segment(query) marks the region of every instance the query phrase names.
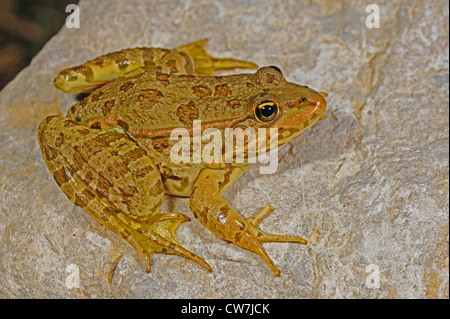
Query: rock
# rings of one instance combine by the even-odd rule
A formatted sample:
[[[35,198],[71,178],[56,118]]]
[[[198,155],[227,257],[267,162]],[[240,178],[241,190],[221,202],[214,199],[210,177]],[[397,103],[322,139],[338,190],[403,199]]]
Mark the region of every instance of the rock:
[[[0,178],[0,297],[5,298],[96,298],[100,297],[133,298],[449,298],[448,204],[449,180],[449,81],[448,1],[380,2],[380,28],[366,28],[366,6],[358,1],[337,2],[324,0],[311,3],[243,1],[214,2],[156,1],[148,2],[115,0],[106,2],[82,1],[80,5],[81,25],[79,29],[63,28],[0,94],[1,141]],[[46,168],[40,153],[36,133],[40,121],[49,114],[65,113],[76,97],[57,91],[51,82],[60,70],[115,50],[136,46],[175,47],[209,37],[208,51],[215,56],[252,60],[260,65],[278,65],[288,80],[328,92],[328,108],[325,119],[281,150],[278,171],[273,175],[260,175],[256,167],[237,181],[224,195],[234,208],[247,217],[269,202],[276,210],[261,223],[262,229],[272,232],[301,235],[309,241],[307,246],[288,244],[265,244],[267,251],[282,272],[277,279],[258,256],[217,239],[195,219],[180,226],[178,233],[180,243],[207,260],[214,269],[209,273],[193,262],[176,256],[153,255],[152,273],[146,274],[144,261],[125,240],[95,221],[85,212],[71,203],[59,189]],[[192,217],[187,199],[167,197],[161,211],[178,211]]]

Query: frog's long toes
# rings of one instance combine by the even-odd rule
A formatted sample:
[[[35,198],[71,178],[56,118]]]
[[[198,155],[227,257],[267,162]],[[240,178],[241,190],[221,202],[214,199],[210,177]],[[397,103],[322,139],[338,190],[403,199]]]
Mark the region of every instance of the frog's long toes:
[[[278,242],[295,243],[299,243],[304,245],[308,244],[306,240],[299,236],[285,235],[273,234],[262,231],[262,230],[255,226],[251,225],[249,229],[250,234],[254,237],[258,239],[258,241],[262,243],[267,242]]]
[[[299,236],[281,235],[267,233],[263,231],[259,228],[257,226],[262,219],[269,213],[274,211],[274,208],[269,204],[262,208],[257,213],[252,216],[244,219],[250,224],[249,230],[250,234],[256,238],[262,243],[265,242],[285,242],[294,243],[307,244],[306,240]]]

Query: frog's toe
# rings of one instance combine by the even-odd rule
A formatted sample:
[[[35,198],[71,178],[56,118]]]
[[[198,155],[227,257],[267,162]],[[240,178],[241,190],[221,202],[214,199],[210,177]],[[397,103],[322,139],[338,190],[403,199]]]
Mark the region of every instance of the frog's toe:
[[[250,224],[249,232],[254,236],[261,242],[283,242],[307,244],[306,240],[299,236],[279,235],[267,233],[258,228],[257,226],[262,219],[269,213],[274,211],[274,208],[269,204],[262,208],[257,213],[252,216],[244,219]]]
[[[257,226],[259,223],[265,216],[267,214],[274,211],[274,207],[269,204],[270,205],[267,205],[261,209],[255,214],[252,216],[244,219],[246,220],[251,224],[255,226]]]
[[[308,244],[306,240],[299,236],[285,235],[274,234],[268,233],[263,231],[257,227],[253,226],[250,226],[249,230],[250,234],[251,234],[258,239],[261,243],[268,242],[278,242],[295,243],[299,243],[304,245]]]

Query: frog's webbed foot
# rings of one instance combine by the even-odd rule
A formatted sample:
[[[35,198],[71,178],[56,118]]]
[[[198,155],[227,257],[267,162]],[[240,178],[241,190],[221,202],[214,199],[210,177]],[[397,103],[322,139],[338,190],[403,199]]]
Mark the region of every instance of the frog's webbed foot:
[[[146,261],[147,269],[149,273],[151,265],[149,255],[159,253],[177,255],[190,259],[204,267],[211,272],[212,270],[208,263],[200,257],[181,246],[176,237],[176,232],[180,224],[190,220],[188,217],[180,213],[167,213],[154,215],[149,219],[143,222],[136,223],[123,213],[119,213],[117,216],[120,222],[133,237],[133,246],[137,245],[139,251],[143,256]]]
[[[241,68],[247,68],[254,69],[258,66],[252,62],[239,60],[232,58],[216,58],[211,56],[204,48],[208,40],[204,39],[204,40],[197,41],[177,48],[175,50],[184,52],[192,58],[194,62],[194,74],[207,75],[213,75],[214,70],[219,70]]]

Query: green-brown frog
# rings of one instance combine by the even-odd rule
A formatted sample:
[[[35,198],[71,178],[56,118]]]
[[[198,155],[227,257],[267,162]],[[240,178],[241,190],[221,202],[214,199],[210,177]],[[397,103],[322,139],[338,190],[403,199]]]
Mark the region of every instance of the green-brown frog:
[[[222,197],[223,192],[249,168],[252,164],[220,161],[193,163],[173,162],[169,151],[176,142],[169,137],[174,128],[185,128],[192,133],[193,121],[202,121],[201,131],[214,127],[222,132],[227,128],[276,128],[278,132],[278,146],[287,143],[316,122],[322,115],[326,107],[326,102],[322,95],[307,87],[287,82],[277,67],[264,67],[251,74],[240,74],[225,76],[213,76],[214,69],[257,68],[253,63],[231,59],[214,59],[204,50],[205,40],[171,50],[155,48],[136,48],[108,54],[76,67],[63,70],[55,80],[55,86],[67,92],[90,92],[89,96],[71,107],[66,117],[50,116],[43,120],[38,131],[39,143],[46,163],[56,182],[70,200],[81,207],[99,222],[119,234],[145,258],[148,272],[150,271],[150,255],[156,253],[180,255],[191,259],[211,271],[211,267],[201,258],[181,246],[176,238],[176,230],[181,223],[190,219],[179,212],[158,213],[165,194],[190,197],[190,207],[198,221],[220,238],[257,253],[278,277],[279,271],[262,246],[266,242],[287,242],[307,244],[302,237],[270,234],[259,229],[258,222],[273,209],[269,204],[250,218],[242,218]]]

